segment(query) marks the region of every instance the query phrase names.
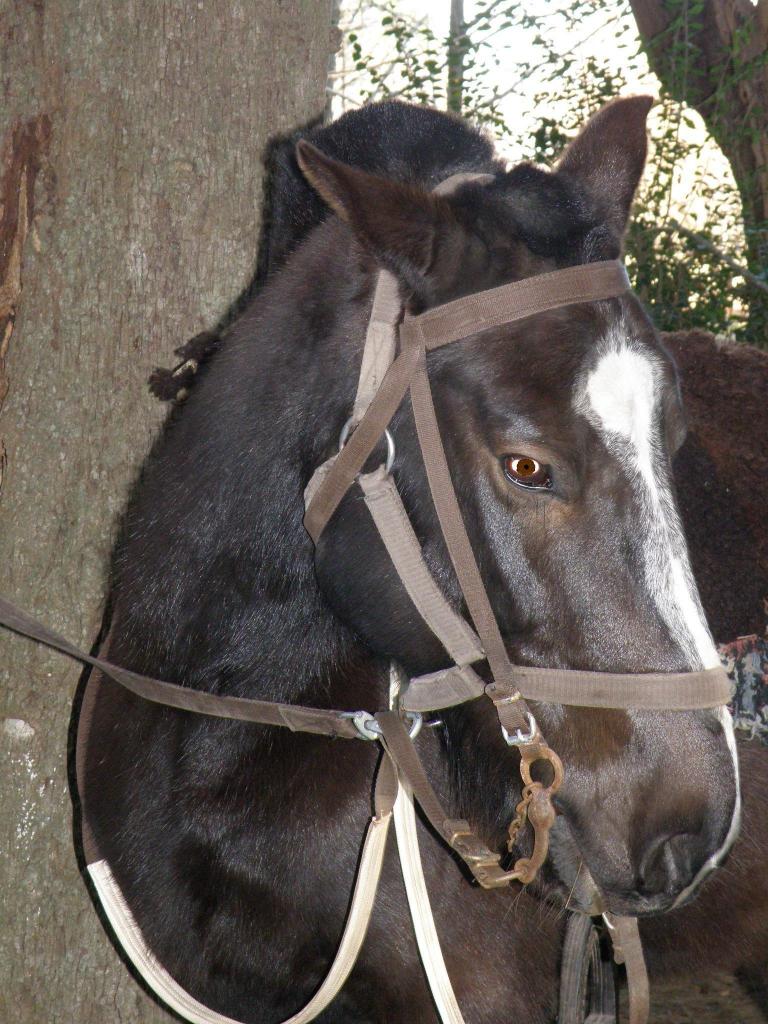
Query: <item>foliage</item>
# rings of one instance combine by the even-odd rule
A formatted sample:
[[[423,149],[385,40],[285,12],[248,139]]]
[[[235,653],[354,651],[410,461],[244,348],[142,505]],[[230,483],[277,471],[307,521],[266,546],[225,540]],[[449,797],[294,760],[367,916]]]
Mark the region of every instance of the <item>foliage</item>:
[[[494,0],[478,0],[459,33],[438,35],[427,22],[409,15],[401,0],[383,0],[365,5],[376,11],[386,53],[371,46],[370,35],[354,31],[348,36],[362,99],[396,96],[444,107],[455,90],[448,89],[449,67],[454,75],[459,53],[461,114],[492,131],[505,147],[537,162],[550,163],[586,117],[612,96],[650,89],[660,97],[651,119],[652,151],[627,241],[627,261],[637,289],[652,310],[658,325],[666,330],[700,327],[761,345],[766,337],[765,296],[759,289],[760,282],[768,282],[765,267],[745,240],[740,195],[723,159],[713,168],[713,154],[718,154],[698,115],[681,103],[650,74],[627,0],[599,5],[590,0],[543,0],[535,7]],[[690,41],[691,20],[701,16],[702,0],[683,3],[685,22],[673,21],[666,45],[681,77],[694,74],[697,53]],[[734,77],[744,74],[744,65],[734,61],[721,70],[723,117],[728,115],[725,99]],[[502,68],[514,68],[513,79],[500,86]]]

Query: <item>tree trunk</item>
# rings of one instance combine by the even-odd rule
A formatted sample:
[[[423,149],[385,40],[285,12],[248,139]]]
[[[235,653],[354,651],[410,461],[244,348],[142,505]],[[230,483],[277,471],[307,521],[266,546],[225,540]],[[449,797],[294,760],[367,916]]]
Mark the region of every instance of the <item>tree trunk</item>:
[[[671,96],[697,110],[730,163],[742,202],[750,270],[762,276],[768,263],[768,0],[705,0],[690,8],[687,0],[629,0],[652,67]],[[760,312],[760,320],[768,325],[768,301],[762,296],[751,292],[751,316]]]
[[[463,0],[451,0],[447,61],[447,109],[461,115],[463,109],[464,63],[468,42],[465,33],[464,10]]]
[[[0,467],[0,590],[80,645],[90,646],[101,622],[108,556],[127,489],[164,415],[144,384],[153,366],[170,362],[172,349],[203,328],[213,326],[247,284],[255,267],[260,209],[263,149],[268,137],[321,113],[333,36],[330,0],[256,0],[194,5],[180,0],[7,0],[0,18]],[[171,1020],[131,979],[102,930],[75,866],[66,762],[68,720],[79,668],[57,656],[0,630],[1,741],[6,754],[0,796],[3,909],[0,924],[0,1019],[18,1024],[141,1024]]]

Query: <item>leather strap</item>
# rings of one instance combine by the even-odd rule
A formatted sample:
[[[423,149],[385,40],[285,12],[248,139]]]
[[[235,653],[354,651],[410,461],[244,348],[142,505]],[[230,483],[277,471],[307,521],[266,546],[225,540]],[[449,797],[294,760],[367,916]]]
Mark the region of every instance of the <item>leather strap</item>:
[[[400,779],[406,783],[435,831],[460,856],[479,883],[485,888],[505,887],[515,876],[501,868],[499,854],[492,852],[472,830],[467,820],[450,818],[442,806],[427,776],[406,728],[396,711],[377,712],[376,720],[380,726],[385,749],[397,768]]]
[[[410,344],[421,345],[428,351],[490,329],[506,325],[546,311],[572,304],[598,301],[619,296],[630,290],[630,284],[623,264],[618,259],[579,265],[561,269],[465,296],[416,316],[406,316],[400,327],[401,344],[405,347]]]
[[[617,1024],[617,1012],[613,962],[603,958],[599,933],[591,917],[579,912],[568,913],[561,958],[558,1015],[556,1024]]]
[[[437,422],[427,371],[425,350],[414,346],[405,349],[406,353],[417,350],[418,357],[411,385],[411,396],[416,427],[432,496],[446,544],[472,620],[481,640],[494,679],[503,684],[510,679],[511,668],[504,643],[477,566],[453,486]],[[511,712],[514,729],[524,729],[527,722],[525,702],[519,701]]]
[[[486,692],[495,699],[520,693],[530,700],[592,708],[678,711],[713,708],[727,704],[733,695],[733,685],[722,665],[704,670],[679,673],[615,673],[545,668],[513,665],[511,670],[509,687],[505,688],[495,682],[487,685]]]
[[[383,863],[388,832],[397,791],[397,777],[386,755],[380,764],[376,780],[374,800],[375,812],[367,827],[349,910],[340,942],[333,961],[319,988],[306,1005],[286,1020],[282,1024],[310,1024],[333,1000],[343,986],[357,959],[371,919]],[[198,1001],[178,984],[151,952],[131,912],[106,860],[102,859],[88,865],[88,871],[104,911],[125,954],[150,988],[169,1007],[192,1024],[240,1024],[236,1020],[218,1013]]]
[[[322,532],[344,496],[382,436],[407,391],[418,354],[412,350],[400,354],[387,372],[383,381],[367,412],[314,491],[304,518],[305,528],[316,545]]]
[[[712,707],[727,703],[733,687],[723,668],[676,674],[620,674],[581,672],[511,666],[512,689],[493,682],[485,686],[468,665],[412,679],[404,693],[400,704],[405,711],[435,710],[459,704],[487,693],[498,707],[507,709],[522,704],[516,684],[529,699],[604,708],[654,708],[677,710]],[[369,717],[364,711],[355,713],[213,694],[144,676],[97,657],[90,656],[8,601],[0,597],[0,624],[81,662],[92,665],[118,683],[144,699],[186,711],[343,738],[360,738],[361,734],[354,720],[354,715]],[[502,722],[509,732],[516,727],[517,715]]]
[[[647,1024],[650,1010],[649,981],[639,931],[638,919],[634,917],[623,917],[604,914],[614,948],[614,958],[617,963],[625,965],[629,997],[629,1024]]]
[[[394,812],[394,819],[400,863],[415,935],[420,956],[441,1024],[465,1024],[443,957],[424,876],[419,847],[413,795],[407,782],[402,782]]]
[[[147,677],[85,653],[0,597],[0,624],[56,650],[78,661],[92,665],[119,684],[142,698],[182,710],[255,723],[287,727],[292,730],[346,738],[360,738],[360,734],[351,717],[343,712],[290,705],[267,701],[212,694]]]
[[[351,417],[354,425],[360,421],[374,398],[395,356],[397,344],[397,325],[402,315],[402,306],[398,281],[389,271],[381,270],[377,277],[372,308],[366,336],[356,396]]]
[[[457,665],[464,666],[485,658],[480,641],[466,621],[453,610],[435,582],[424,561],[419,543],[393,480],[380,466],[374,473],[360,475],[358,482],[364,494],[365,501],[392,562],[418,612]]]
[[[485,683],[470,666],[453,666],[442,670],[411,679],[400,696],[400,706],[403,710],[413,712],[433,711],[455,706],[470,700],[476,699],[485,693]]]

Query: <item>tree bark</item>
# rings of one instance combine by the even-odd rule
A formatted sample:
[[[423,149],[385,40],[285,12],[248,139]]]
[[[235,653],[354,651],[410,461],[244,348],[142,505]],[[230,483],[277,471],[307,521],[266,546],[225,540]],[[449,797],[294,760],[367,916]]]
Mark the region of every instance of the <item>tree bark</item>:
[[[672,96],[697,110],[730,163],[742,202],[751,271],[761,274],[768,263],[768,0],[703,0],[699,10],[689,11],[689,0],[629,0],[652,68]]]
[[[321,113],[333,37],[330,0],[256,0],[194,5],[180,0],[8,0],[0,17],[0,511],[0,590],[80,645],[92,644],[102,615],[108,555],[129,485],[164,415],[144,384],[154,364],[172,361],[171,350],[202,328],[213,326],[248,283],[256,264],[262,177],[261,155],[269,137]],[[72,842],[66,761],[68,723],[78,667],[21,639],[2,633],[0,640],[1,735],[5,758],[0,798],[3,906],[0,924],[0,1019],[25,1024],[155,1023],[172,1019],[149,999],[124,968],[102,930],[77,871]]]
[[[461,115],[463,108],[464,62],[468,43],[465,33],[464,8],[463,0],[451,0],[447,60],[447,109]]]

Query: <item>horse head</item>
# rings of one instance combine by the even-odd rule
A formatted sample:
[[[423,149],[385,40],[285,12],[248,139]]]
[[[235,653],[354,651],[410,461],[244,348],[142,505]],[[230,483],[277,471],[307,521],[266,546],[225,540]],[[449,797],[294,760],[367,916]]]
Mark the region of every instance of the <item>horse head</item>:
[[[429,372],[443,441],[467,530],[509,655],[517,664],[626,673],[694,671],[719,663],[693,579],[675,497],[670,462],[686,431],[674,364],[637,298],[628,293],[618,298],[563,307],[473,336],[429,354]],[[353,168],[304,143],[298,157],[307,178],[340,219],[333,236],[372,280],[382,267],[397,276],[404,308],[413,315],[458,297],[568,266],[617,258],[645,158],[647,97],[615,100],[590,119],[551,172],[526,163],[442,195]],[[565,781],[557,797],[558,819],[552,831],[549,881],[582,907],[631,914],[654,913],[684,902],[725,855],[739,827],[738,773],[730,715],[725,711],[611,711],[542,704],[533,707],[542,731],[565,765]],[[316,547],[316,571],[321,588],[336,613],[378,655],[396,659],[411,676],[446,667],[446,653],[415,612],[371,522],[359,489],[346,495]],[[515,752],[506,745],[489,705],[476,702],[443,713],[443,740],[465,816],[482,824],[498,844],[517,801]],[[457,611],[462,600],[431,499],[407,401],[390,424],[397,450],[393,473],[431,570]],[[352,324],[368,296],[336,284],[340,318]]]

